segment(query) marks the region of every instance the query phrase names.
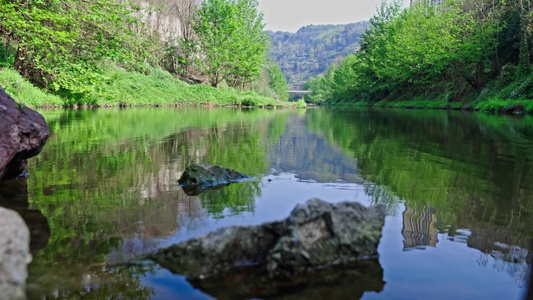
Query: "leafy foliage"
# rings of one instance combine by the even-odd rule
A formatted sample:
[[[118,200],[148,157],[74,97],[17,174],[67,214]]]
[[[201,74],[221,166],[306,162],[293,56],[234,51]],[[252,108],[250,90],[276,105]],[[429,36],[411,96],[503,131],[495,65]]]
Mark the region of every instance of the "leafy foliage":
[[[253,90],[259,94],[269,97],[275,98],[279,100],[285,101],[289,99],[289,93],[286,79],[284,75],[278,65],[274,64],[270,64],[264,68],[262,77],[258,80],[254,81],[253,86]]]
[[[383,4],[370,22],[370,27],[361,39],[361,50],[347,57],[338,65],[332,64],[325,74],[309,80],[305,87],[312,92],[308,100],[317,102],[327,100],[327,104],[342,105],[359,102],[374,105],[383,100],[387,103],[400,101],[409,106],[408,102],[418,100],[417,106],[427,107],[432,106],[459,108],[463,106],[482,107],[475,103],[468,105],[468,101],[494,99],[515,99],[513,95],[527,95],[530,83],[526,79],[530,71],[530,60],[528,47],[529,34],[522,23],[531,21],[523,13],[530,11],[518,1],[455,1],[451,0],[440,6],[416,5],[408,9],[402,9],[399,3],[389,5]],[[501,89],[506,86],[521,86],[521,90],[508,91],[507,95],[501,95]],[[511,75],[501,75],[518,65]],[[509,83],[514,77],[520,84]]]
[[[1,23],[0,34],[9,44],[17,47],[14,66],[20,73],[42,87],[48,87],[57,92],[67,95],[85,93],[92,90],[94,86],[102,77],[97,71],[99,63],[108,60],[125,63],[134,63],[143,60],[142,41],[142,32],[135,35],[127,26],[138,21],[132,14],[135,8],[128,2],[119,2],[112,0],[92,0],[84,1],[62,0],[21,0],[17,1],[0,1],[0,17]]]
[[[264,64],[268,47],[268,38],[263,30],[265,25],[263,21],[263,15],[257,10],[258,4],[257,0],[204,0],[193,22],[193,28],[198,36],[197,45],[200,57],[197,61],[199,68],[207,75],[212,86],[217,87],[223,80],[233,87],[244,87],[260,75]]]

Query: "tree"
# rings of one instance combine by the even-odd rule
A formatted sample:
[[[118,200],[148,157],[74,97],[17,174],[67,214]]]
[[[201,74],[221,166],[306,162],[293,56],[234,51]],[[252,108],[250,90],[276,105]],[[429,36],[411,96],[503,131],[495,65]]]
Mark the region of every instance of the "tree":
[[[201,71],[207,75],[212,86],[217,87],[222,81],[226,81],[230,86],[243,87],[261,74],[262,66],[264,65],[268,46],[268,38],[264,32],[263,15],[257,10],[258,4],[257,0],[204,0],[193,21],[193,27],[198,37],[197,44],[200,56],[197,61]]]
[[[0,33],[4,39],[17,48],[14,65],[19,72],[36,84],[70,95],[82,93],[93,88],[92,83],[102,76],[96,71],[98,64],[106,60],[125,62],[143,61],[144,53],[141,39],[134,36],[127,26],[138,21],[133,15],[135,7],[128,2],[119,2],[112,0],[87,0],[83,1],[65,0],[0,0]]]
[[[274,90],[281,100],[289,100],[289,92],[286,79],[280,67],[276,64],[271,64],[268,69],[269,75],[270,87]]]

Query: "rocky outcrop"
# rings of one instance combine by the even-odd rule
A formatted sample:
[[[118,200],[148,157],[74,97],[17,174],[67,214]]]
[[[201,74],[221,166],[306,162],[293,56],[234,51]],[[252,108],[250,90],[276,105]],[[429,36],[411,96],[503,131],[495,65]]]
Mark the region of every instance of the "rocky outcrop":
[[[296,207],[288,218],[282,221],[267,223],[258,226],[242,227],[237,226],[220,229],[205,236],[199,237],[161,250],[149,257],[174,273],[182,274],[192,278],[204,278],[242,266],[261,266],[272,277],[287,278],[329,266],[350,266],[362,260],[377,257],[377,251],[385,216],[385,206],[378,205],[367,208],[358,203],[345,202],[334,205],[318,199],[314,199]]]
[[[187,167],[179,181],[187,195],[197,195],[211,189],[216,189],[235,182],[248,178],[246,175],[233,170],[224,168],[220,166],[212,166],[208,164],[200,164]]]
[[[40,153],[49,136],[49,132],[48,127],[43,117],[39,114],[21,104],[16,103],[0,86],[0,181],[16,177],[25,172],[26,160]]]
[[[29,240],[30,236],[29,231],[23,220],[16,212],[0,207],[0,299],[25,299],[25,285],[27,277],[27,265],[31,260],[31,255],[29,249]]]

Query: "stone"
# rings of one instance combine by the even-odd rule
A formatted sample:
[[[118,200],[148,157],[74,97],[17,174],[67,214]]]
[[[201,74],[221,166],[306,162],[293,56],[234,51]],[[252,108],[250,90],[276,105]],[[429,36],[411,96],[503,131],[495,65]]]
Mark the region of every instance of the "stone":
[[[187,167],[178,182],[182,185],[186,194],[191,196],[200,194],[208,190],[217,189],[229,184],[237,182],[241,180],[249,178],[249,177],[239,172],[219,166],[212,166],[208,164],[198,164]]]
[[[312,199],[306,203],[297,206],[285,220],[247,227],[237,226],[220,229],[206,235],[171,246],[149,256],[154,261],[172,272],[194,278],[206,278],[236,268],[246,266],[254,266],[262,268],[273,278],[288,278],[330,266],[350,267],[356,265],[361,261],[378,257],[377,250],[385,217],[385,206],[377,205],[368,208],[356,202],[344,202],[337,204],[331,204],[318,199]]]
[[[17,177],[25,172],[26,160],[40,153],[46,142],[49,136],[49,129],[43,117],[38,113],[21,104],[17,103],[0,87],[0,181]]]
[[[27,270],[27,266],[31,259],[29,244],[30,235],[29,230],[23,220],[16,212],[0,207],[0,291],[1,299],[25,299],[25,285],[28,274]]]

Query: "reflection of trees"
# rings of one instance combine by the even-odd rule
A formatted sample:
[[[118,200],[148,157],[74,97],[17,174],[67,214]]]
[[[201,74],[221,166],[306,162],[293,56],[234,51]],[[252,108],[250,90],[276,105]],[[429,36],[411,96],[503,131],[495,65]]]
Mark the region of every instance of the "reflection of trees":
[[[207,213],[220,214],[227,207],[235,213],[242,210],[251,210],[259,188],[256,183],[236,185],[212,199],[187,196],[177,185],[177,180],[187,165],[199,162],[217,164],[236,169],[246,166],[242,171],[254,177],[268,171],[265,152],[245,152],[240,145],[244,142],[255,143],[271,135],[271,122],[282,122],[288,111],[249,110],[192,110],[180,111],[169,109],[133,109],[121,111],[116,110],[58,111],[42,112],[49,120],[52,135],[42,154],[30,162],[29,197],[31,207],[39,209],[49,219],[52,232],[48,246],[35,255],[30,271],[30,283],[44,280],[67,294],[83,290],[88,281],[82,275],[73,277],[71,273],[90,275],[98,280],[107,276],[105,272],[90,273],[86,266],[96,263],[125,260],[155,249],[158,245],[158,239],[172,235],[181,227],[202,226]],[[123,272],[114,284],[120,289],[121,281],[130,282],[142,296],[145,291],[141,285],[135,285],[134,273]],[[58,272],[56,277],[47,281],[47,277],[55,265],[61,265],[65,272]],[[236,154],[243,154],[250,162],[235,160]],[[105,287],[96,289],[105,294]]]
[[[58,299],[92,299],[96,300],[103,299],[150,299],[154,292],[152,288],[143,286],[139,275],[148,273],[152,271],[150,267],[142,266],[138,266],[126,268],[119,268],[107,271],[103,270],[90,270],[86,268],[79,267],[75,269],[70,268],[66,270],[63,266],[50,266],[43,270],[34,270],[39,267],[30,265],[30,277],[28,281],[32,283],[27,291],[29,299]],[[49,273],[46,277],[32,278],[32,274],[37,271]],[[83,285],[75,285],[74,282],[83,282]]]
[[[394,110],[365,110],[343,111],[309,110],[306,125],[334,144],[343,149],[345,153],[356,159],[358,171],[366,181],[383,187],[390,196],[381,199],[405,199],[407,208],[422,212],[432,206],[437,211],[439,232],[446,232],[447,226],[458,229],[465,228],[472,234],[467,238],[469,247],[478,248],[485,253],[495,253],[494,245],[505,244],[510,250],[514,247],[527,248],[528,242],[533,236],[533,189],[529,183],[533,182],[533,129],[530,117],[521,119],[449,112],[418,112]],[[513,261],[523,263],[527,255],[511,255]],[[500,261],[508,259],[501,255],[492,255]],[[379,196],[385,193],[378,190]]]

